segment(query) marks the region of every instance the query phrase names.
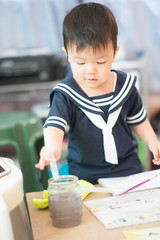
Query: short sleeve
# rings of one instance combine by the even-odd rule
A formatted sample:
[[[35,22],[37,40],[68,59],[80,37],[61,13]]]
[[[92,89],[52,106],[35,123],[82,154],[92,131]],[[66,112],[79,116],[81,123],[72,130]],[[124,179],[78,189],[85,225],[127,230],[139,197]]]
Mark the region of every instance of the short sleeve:
[[[72,111],[72,105],[70,101],[66,98],[66,96],[59,92],[54,92],[53,98],[52,99],[49,113],[46,121],[44,125],[44,128],[50,126],[59,128],[65,132],[66,126],[70,124],[70,122]]]
[[[142,100],[138,91],[136,87],[135,87],[129,99],[129,107],[127,116],[126,120],[129,125],[136,125],[142,123],[147,117],[146,109],[144,107]]]

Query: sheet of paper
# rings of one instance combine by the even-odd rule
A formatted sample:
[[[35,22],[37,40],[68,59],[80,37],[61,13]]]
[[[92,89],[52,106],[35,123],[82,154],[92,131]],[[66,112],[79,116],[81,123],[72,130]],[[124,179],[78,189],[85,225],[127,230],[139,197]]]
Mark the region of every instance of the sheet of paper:
[[[131,231],[124,231],[124,233],[128,240],[160,240],[160,227],[156,227],[154,228],[150,228],[137,230]]]
[[[119,194],[132,187],[143,181],[144,181],[153,176],[157,173],[157,177],[156,177],[150,181],[132,190],[131,192],[143,190],[156,188],[160,187],[160,169],[156,170],[148,171],[132,175],[126,177],[108,178],[102,178],[98,179],[98,183],[104,187],[107,187],[110,191],[111,193],[115,194]]]
[[[123,227],[150,222],[159,221],[160,219],[160,189],[153,190],[148,190],[140,192],[128,193],[121,196],[115,196],[94,200],[88,201],[84,201],[84,203],[88,208],[104,225],[107,229]]]

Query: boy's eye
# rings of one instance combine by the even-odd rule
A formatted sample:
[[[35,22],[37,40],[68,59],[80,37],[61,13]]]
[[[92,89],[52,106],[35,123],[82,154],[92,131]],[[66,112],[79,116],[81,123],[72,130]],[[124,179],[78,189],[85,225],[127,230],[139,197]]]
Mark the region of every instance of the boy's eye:
[[[86,63],[82,62],[77,62],[78,65],[84,65]]]
[[[105,61],[101,62],[97,62],[97,64],[105,64],[107,62]]]

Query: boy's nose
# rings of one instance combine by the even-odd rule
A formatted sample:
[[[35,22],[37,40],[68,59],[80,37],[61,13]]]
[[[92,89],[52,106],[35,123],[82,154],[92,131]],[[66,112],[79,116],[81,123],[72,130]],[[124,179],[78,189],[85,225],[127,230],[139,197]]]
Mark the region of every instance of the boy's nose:
[[[97,71],[96,67],[92,65],[93,66],[88,66],[86,70],[86,73],[89,74],[96,74],[97,72]]]

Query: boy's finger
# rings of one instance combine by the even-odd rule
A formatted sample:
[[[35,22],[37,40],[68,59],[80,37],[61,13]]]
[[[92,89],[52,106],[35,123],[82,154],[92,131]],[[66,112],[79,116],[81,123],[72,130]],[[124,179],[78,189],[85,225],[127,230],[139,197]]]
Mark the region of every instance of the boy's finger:
[[[40,166],[39,163],[35,164],[36,169],[37,168],[41,167]]]
[[[39,162],[39,166],[40,170],[44,170],[44,162],[43,158],[40,158]]]
[[[156,148],[153,153],[154,159],[153,159],[155,163],[160,161],[160,153],[159,148]]]
[[[160,159],[156,160],[157,159],[154,159],[152,160],[155,165],[160,165]]]

